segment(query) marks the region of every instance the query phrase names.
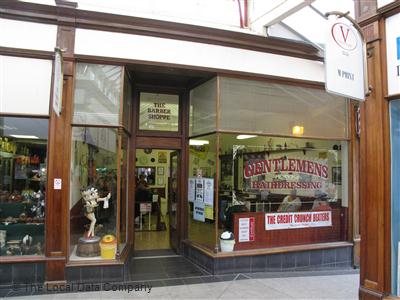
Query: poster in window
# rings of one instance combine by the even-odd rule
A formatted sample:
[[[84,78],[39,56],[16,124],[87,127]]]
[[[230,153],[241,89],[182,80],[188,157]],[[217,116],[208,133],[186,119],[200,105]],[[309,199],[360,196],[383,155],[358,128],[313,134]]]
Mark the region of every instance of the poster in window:
[[[332,167],[332,180],[333,184],[337,185],[341,185],[342,183],[342,176],[341,167]]]
[[[188,200],[189,202],[193,202],[195,199],[195,190],[196,178],[191,177],[188,181]]]
[[[213,206],[214,198],[214,179],[210,178],[205,178],[203,179],[204,189],[204,202],[206,205]]]
[[[193,219],[201,222],[205,222],[205,206],[203,201],[196,201],[198,200],[194,201],[193,210]]]
[[[157,167],[157,175],[162,175],[160,176],[164,175],[164,167]]]
[[[196,201],[200,201],[204,202],[204,198],[203,200],[204,194],[204,190],[203,179],[196,179],[196,195],[195,199]]]
[[[165,152],[158,152],[158,163],[167,163],[167,153]]]

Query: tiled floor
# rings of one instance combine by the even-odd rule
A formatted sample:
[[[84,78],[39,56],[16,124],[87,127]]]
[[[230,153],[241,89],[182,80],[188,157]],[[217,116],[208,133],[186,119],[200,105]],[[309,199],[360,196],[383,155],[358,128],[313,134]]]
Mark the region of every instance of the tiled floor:
[[[174,279],[178,279],[190,277],[198,277],[211,275],[204,270],[190,262],[185,258],[181,256],[177,256],[175,257],[153,258],[133,258],[130,265],[129,272],[129,279],[132,281],[155,280]]]
[[[162,219],[166,226],[166,230],[160,231],[155,230],[156,228],[156,215],[152,215],[152,222],[153,226],[151,231],[147,230],[148,223],[148,219],[147,214],[144,219],[143,231],[140,231],[136,226],[135,237],[135,250],[144,250],[161,249],[165,249],[170,247],[169,233],[169,221],[168,215],[164,216]],[[211,223],[206,223],[194,221],[192,216],[190,216],[189,221],[189,239],[205,246],[211,249],[214,249],[216,241],[215,240],[215,224]],[[219,230],[219,234],[223,231]]]
[[[353,271],[348,270],[340,275],[329,272],[312,272],[302,273],[298,272],[269,274],[269,275],[258,273],[258,277],[253,274],[242,274],[218,276],[210,276],[196,277],[177,280],[154,281],[152,286],[146,285],[146,286],[135,283],[130,283],[132,288],[136,287],[137,291],[129,291],[121,285],[116,287],[116,291],[112,291],[110,286],[107,291],[86,292],[63,294],[39,295],[27,297],[17,297],[13,299],[88,299],[147,299],[151,298],[166,299],[347,299],[358,299],[359,275]],[[161,283],[171,283],[169,286]]]

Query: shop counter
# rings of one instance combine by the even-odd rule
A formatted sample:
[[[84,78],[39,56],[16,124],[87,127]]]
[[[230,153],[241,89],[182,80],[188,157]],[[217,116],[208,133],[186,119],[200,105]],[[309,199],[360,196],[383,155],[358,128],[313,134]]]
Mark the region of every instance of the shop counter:
[[[330,242],[345,240],[346,236],[345,219],[346,221],[346,208],[334,208],[324,211],[305,211],[286,213],[243,212],[234,214],[234,222],[235,250],[244,250],[297,245]]]

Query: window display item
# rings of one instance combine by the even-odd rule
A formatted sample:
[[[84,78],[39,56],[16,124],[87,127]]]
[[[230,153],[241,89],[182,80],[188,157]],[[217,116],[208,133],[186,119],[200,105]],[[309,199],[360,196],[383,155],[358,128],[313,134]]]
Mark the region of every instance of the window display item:
[[[5,230],[0,230],[0,248],[5,246],[6,244],[6,235],[7,231]]]
[[[89,229],[79,240],[77,248],[77,256],[86,257],[92,257],[100,255],[100,248],[99,243],[101,238],[95,235],[95,229],[96,221],[95,212],[95,208],[99,206],[98,202],[104,202],[103,208],[108,208],[108,202],[111,197],[111,192],[106,197],[102,198],[99,197],[98,190],[92,187],[88,187],[81,190],[81,194],[83,203],[84,215],[91,221]]]
[[[220,237],[220,243],[221,251],[224,252],[232,252],[234,249],[235,241],[233,233],[228,231],[226,231],[222,233]]]
[[[84,213],[87,218],[91,221],[89,230],[87,233],[86,237],[90,238],[95,236],[94,228],[95,229],[96,220],[94,212],[96,207],[98,207],[98,202],[104,202],[104,204],[103,208],[108,208],[108,202],[111,196],[110,192],[106,197],[102,198],[99,197],[98,190],[92,187],[89,187],[81,190],[81,193],[84,204]]]
[[[102,238],[100,243],[101,253],[101,258],[106,259],[115,259],[117,244],[115,236],[114,236],[110,234],[106,235]]]

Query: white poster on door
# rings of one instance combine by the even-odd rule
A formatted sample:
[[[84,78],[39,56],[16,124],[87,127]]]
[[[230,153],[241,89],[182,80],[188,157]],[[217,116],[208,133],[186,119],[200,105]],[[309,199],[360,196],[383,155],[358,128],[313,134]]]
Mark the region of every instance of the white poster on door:
[[[203,201],[196,201],[195,199],[193,207],[193,219],[198,221],[205,222],[205,206]]]
[[[214,179],[210,178],[205,178],[203,179],[204,187],[204,202],[206,205],[213,206],[214,202]]]
[[[189,178],[188,183],[188,200],[189,202],[193,202],[195,199],[195,190],[196,178]]]
[[[204,188],[203,179],[196,179],[196,188],[195,197],[195,201],[200,201],[204,202]]]

